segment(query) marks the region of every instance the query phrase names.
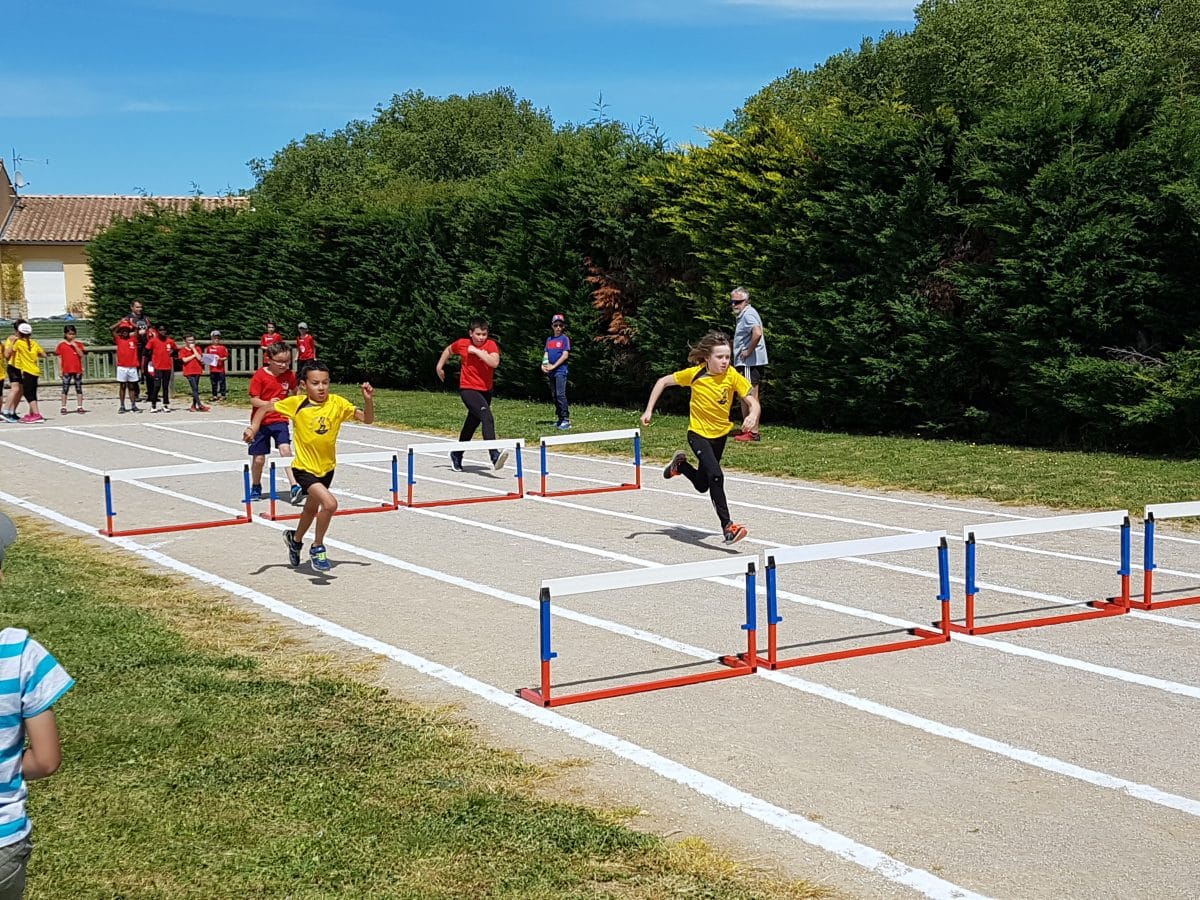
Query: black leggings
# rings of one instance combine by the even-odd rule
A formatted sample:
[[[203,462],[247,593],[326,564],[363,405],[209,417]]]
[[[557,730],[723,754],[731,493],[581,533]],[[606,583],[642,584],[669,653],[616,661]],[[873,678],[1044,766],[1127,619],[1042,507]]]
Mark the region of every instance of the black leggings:
[[[170,370],[157,370],[152,374],[147,373],[148,385],[148,399],[152,406],[156,406],[161,392],[162,402],[165,407],[170,405],[170,385],[172,373]]]
[[[732,523],[724,488],[724,478],[720,463],[728,436],[717,438],[706,438],[690,430],[687,433],[687,441],[700,463],[699,470],[686,460],[680,464],[678,471],[688,478],[698,492],[708,493],[723,529]]]
[[[460,397],[467,409],[468,413],[459,435],[459,441],[470,441],[481,424],[484,440],[492,440],[496,439],[494,420],[490,407],[491,391],[486,392],[468,389],[460,389]]]

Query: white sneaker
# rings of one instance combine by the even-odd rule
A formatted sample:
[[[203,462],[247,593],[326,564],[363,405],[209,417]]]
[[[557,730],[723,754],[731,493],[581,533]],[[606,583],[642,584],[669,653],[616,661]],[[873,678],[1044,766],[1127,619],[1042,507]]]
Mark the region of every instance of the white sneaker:
[[[509,457],[509,451],[505,450],[501,450],[493,461],[494,469],[499,470],[503,469]]]

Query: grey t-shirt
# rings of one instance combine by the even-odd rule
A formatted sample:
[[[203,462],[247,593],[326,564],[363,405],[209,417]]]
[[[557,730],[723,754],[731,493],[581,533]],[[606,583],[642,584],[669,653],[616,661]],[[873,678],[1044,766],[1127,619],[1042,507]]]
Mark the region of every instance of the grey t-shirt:
[[[764,366],[768,364],[768,357],[764,334],[759,341],[750,357],[742,360],[741,353],[748,349],[752,339],[752,333],[754,326],[762,327],[762,321],[761,317],[751,304],[746,304],[738,316],[733,339],[733,365],[738,366]]]

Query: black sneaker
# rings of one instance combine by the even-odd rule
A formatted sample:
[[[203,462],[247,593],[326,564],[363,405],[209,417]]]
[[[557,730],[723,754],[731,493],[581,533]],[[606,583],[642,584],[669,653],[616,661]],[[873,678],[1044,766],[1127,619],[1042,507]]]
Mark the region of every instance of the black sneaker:
[[[678,476],[680,467],[687,459],[686,453],[682,451],[677,451],[669,464],[664,468],[663,475],[665,479],[669,479]]]
[[[451,463],[453,471],[460,472],[464,471],[463,466],[463,454],[460,452],[452,452],[450,456]]]
[[[745,526],[736,523],[732,523],[723,529],[724,542],[727,544],[733,544],[743,539],[747,536],[748,532]]]
[[[495,454],[492,459],[493,465],[495,470],[499,470],[503,469],[509,456],[509,451],[503,450]]]
[[[301,552],[303,543],[295,540],[295,531],[290,529],[283,532],[283,537],[288,549],[289,561],[290,565],[294,567],[299,567],[301,560]]]

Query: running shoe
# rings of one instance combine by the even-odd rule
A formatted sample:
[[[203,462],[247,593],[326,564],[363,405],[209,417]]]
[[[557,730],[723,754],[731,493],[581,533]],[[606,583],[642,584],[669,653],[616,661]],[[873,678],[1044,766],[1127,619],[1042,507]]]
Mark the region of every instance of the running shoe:
[[[86,408],[80,407],[75,411],[80,414],[85,414],[88,412]]]
[[[135,404],[131,404],[130,411],[134,413],[139,413],[143,410]]]
[[[118,410],[118,414],[126,414],[128,411],[125,406],[121,406]]]
[[[297,568],[301,562],[301,552],[303,545],[301,541],[295,540],[295,531],[290,529],[283,532],[283,539],[288,549],[289,561],[290,565]]]
[[[171,407],[168,405],[164,405],[163,410],[163,412],[169,413],[173,411]]]
[[[260,484],[256,486],[252,486],[250,490],[249,500],[253,502],[263,500],[262,488]]]
[[[571,424],[569,420],[562,420],[556,425],[556,429],[565,431],[571,429]]]
[[[211,408],[203,404],[201,404],[196,407],[196,411],[201,412],[209,412]]]
[[[309,551],[311,564],[314,569],[320,571],[329,571],[332,567],[328,559],[325,546],[323,545],[313,545]]]
[[[492,461],[495,470],[500,470],[504,468],[509,456],[509,451],[505,450],[497,452]]]
[[[24,424],[37,424],[45,421],[44,417],[36,413],[30,413],[20,418],[19,421]]]
[[[680,467],[687,459],[686,453],[682,451],[677,451],[669,464],[664,469],[663,474],[665,479],[669,479],[680,475]]]
[[[64,406],[60,410],[60,415],[65,415],[69,412],[68,408]]]
[[[218,401],[218,397],[214,394],[210,399],[210,403],[214,403]]]
[[[162,410],[155,406],[150,409],[152,414],[156,414],[161,412]]]
[[[451,463],[453,471],[460,472],[464,471],[463,466],[463,454],[460,452],[452,452],[450,456]]]
[[[290,490],[290,494],[289,501],[292,506],[300,506],[304,501],[304,489],[299,485],[293,485]]]
[[[757,442],[761,441],[760,434],[756,433],[743,431],[734,436],[734,440],[740,442]]]
[[[723,531],[724,543],[729,544],[735,543],[743,539],[747,536],[748,532],[745,526],[736,523],[732,523],[725,527]]]

